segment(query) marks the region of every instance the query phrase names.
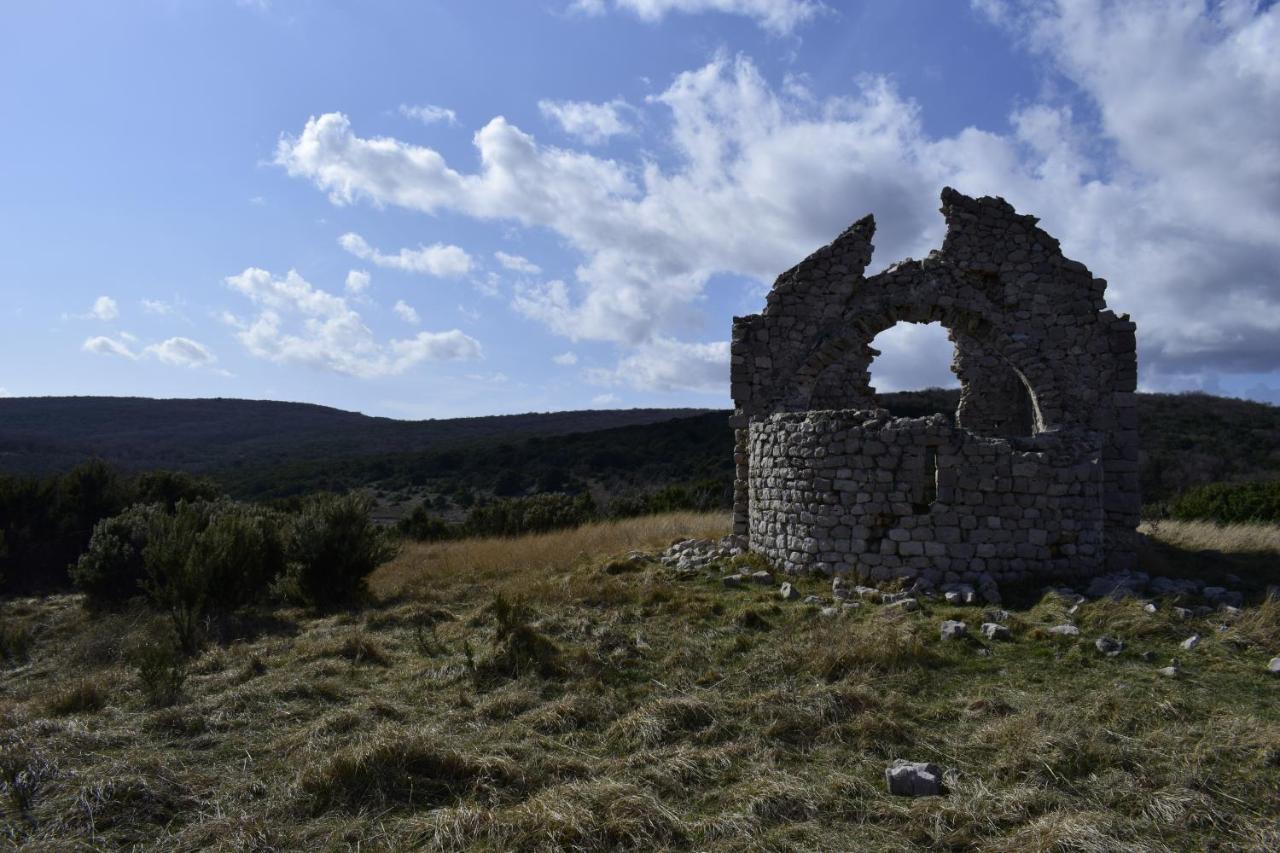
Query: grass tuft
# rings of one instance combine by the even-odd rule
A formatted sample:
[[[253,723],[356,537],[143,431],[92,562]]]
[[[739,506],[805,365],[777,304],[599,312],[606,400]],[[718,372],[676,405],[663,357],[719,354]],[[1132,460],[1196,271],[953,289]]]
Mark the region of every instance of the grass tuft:
[[[517,792],[524,787],[523,776],[512,761],[499,757],[478,757],[447,748],[438,740],[397,728],[380,731],[363,743],[343,749],[302,772],[297,786],[315,814],[336,808],[349,809],[407,807],[429,808],[459,802],[462,798],[490,795],[500,791]]]

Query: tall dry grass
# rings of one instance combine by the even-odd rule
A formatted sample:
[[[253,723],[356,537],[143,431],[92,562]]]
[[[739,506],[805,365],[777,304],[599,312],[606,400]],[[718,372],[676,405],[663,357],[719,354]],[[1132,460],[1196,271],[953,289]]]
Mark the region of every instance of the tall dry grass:
[[[676,540],[688,538],[721,538],[731,530],[731,517],[726,513],[677,512],[612,521],[595,522],[577,528],[525,536],[472,539],[407,545],[396,559],[377,570],[370,580],[370,588],[378,597],[389,597],[404,593],[425,583],[463,581],[483,585],[505,582],[514,574],[527,576],[567,570],[587,562],[633,550],[654,550],[664,548]]]
[[[1139,531],[1157,540],[1186,551],[1213,550],[1229,553],[1265,553],[1280,554],[1280,525],[1257,523],[1237,523],[1222,525],[1207,521],[1185,521],[1161,520],[1157,522],[1145,522],[1139,527]]]

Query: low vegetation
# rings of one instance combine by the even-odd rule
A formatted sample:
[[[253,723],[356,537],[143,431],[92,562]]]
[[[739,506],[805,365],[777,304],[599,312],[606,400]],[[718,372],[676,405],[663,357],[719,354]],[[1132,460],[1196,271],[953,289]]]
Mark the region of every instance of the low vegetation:
[[[1228,533],[1162,520],[1142,557],[1151,572],[1237,577],[1247,599],[1243,610],[1182,619],[1167,600],[1149,614],[1138,601],[1073,602],[1040,590],[1007,604],[1011,641],[939,640],[942,619],[966,619],[975,635],[981,610],[927,602],[914,614],[868,604],[833,616],[762,586],[731,590],[700,572],[678,573],[645,556],[681,537],[723,535],[725,515],[687,513],[597,523],[525,537],[456,540],[409,545],[370,576],[367,604],[325,612],[282,606],[225,636],[215,634],[191,656],[175,655],[167,616],[143,605],[91,613],[78,595],[9,600],[0,614],[7,652],[0,675],[0,827],[5,843],[33,848],[601,850],[632,849],[1106,850],[1275,849],[1280,840],[1280,707],[1266,661],[1280,652],[1280,601],[1264,597],[1278,567],[1275,528],[1237,527]],[[882,771],[896,757],[947,767],[948,795],[911,800],[887,795]],[[1126,641],[1119,656],[1103,657],[1092,644],[1104,632]],[[1083,629],[1079,638],[1053,637],[1043,629],[1070,619]],[[805,578],[801,592],[828,597],[827,585]],[[1175,679],[1156,672],[1176,655],[1183,669]],[[1194,631],[1204,639],[1191,651],[1179,646]]]
[[[1181,494],[1171,503],[1170,516],[1179,520],[1205,520],[1221,524],[1252,523],[1280,523],[1280,479],[1274,480],[1237,483],[1215,483],[1194,487]]]

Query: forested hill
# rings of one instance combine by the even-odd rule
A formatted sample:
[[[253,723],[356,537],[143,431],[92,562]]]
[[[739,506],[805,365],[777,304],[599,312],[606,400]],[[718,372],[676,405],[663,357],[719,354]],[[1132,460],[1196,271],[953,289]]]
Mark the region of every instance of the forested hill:
[[[732,436],[725,411],[658,409],[567,412],[423,421],[397,421],[305,404],[234,400],[155,400],[128,398],[0,398],[0,474],[49,475],[96,456],[127,470],[171,469],[207,474],[237,497],[262,498],[365,487],[439,495],[457,490],[510,496],[545,491],[573,491],[591,483],[610,493],[644,492],[674,484],[715,480],[726,490],[732,477]],[[1141,477],[1144,502],[1164,501],[1192,486],[1210,482],[1280,478],[1280,406],[1200,394],[1138,394],[1142,448]],[[959,393],[953,390],[930,390],[881,395],[883,404],[900,417],[954,412]]]
[[[162,399],[95,397],[46,397],[38,398],[0,398],[0,474],[44,475],[64,471],[93,456],[126,470],[166,469],[217,475],[234,468],[323,465],[352,458],[409,453],[490,442],[552,436],[660,422],[705,413],[704,409],[641,409],[559,412],[413,421],[368,416],[312,404],[231,399]]]

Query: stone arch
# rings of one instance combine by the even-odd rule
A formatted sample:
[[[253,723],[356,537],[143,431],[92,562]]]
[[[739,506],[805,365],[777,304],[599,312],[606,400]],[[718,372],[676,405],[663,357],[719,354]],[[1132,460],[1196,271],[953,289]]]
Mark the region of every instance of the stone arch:
[[[876,407],[875,395],[869,384],[869,366],[876,353],[870,344],[877,335],[901,322],[925,323],[939,322],[956,345],[957,359],[955,369],[962,386],[961,424],[966,406],[974,413],[968,419],[978,434],[1014,434],[1002,429],[1001,418],[981,411],[974,402],[999,390],[1016,399],[1009,389],[1021,391],[1029,403],[1030,434],[1044,432],[1059,426],[1061,403],[1052,369],[1034,352],[1003,333],[998,325],[984,319],[979,312],[948,305],[914,303],[894,306],[891,301],[884,305],[869,305],[849,312],[855,316],[835,324],[801,357],[777,411],[797,412],[818,409],[851,409]],[[992,363],[1000,365],[999,373],[991,368]],[[842,396],[836,389],[845,388]]]

